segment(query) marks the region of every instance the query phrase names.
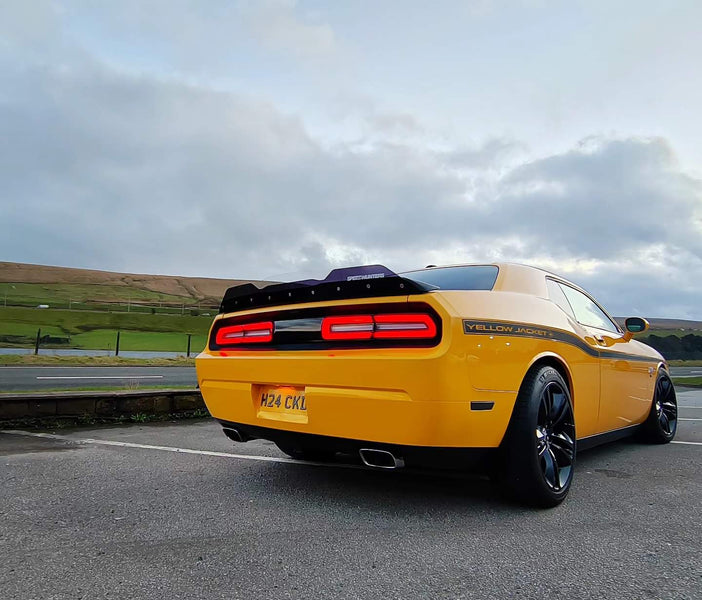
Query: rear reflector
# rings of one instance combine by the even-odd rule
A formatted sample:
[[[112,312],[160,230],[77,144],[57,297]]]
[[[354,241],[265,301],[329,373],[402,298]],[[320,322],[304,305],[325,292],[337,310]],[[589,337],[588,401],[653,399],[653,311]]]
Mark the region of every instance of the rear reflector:
[[[273,332],[274,326],[272,321],[254,323],[224,326],[217,330],[215,339],[218,346],[223,346],[240,344],[263,343],[271,342],[273,338]]]
[[[322,338],[325,340],[364,340],[371,339],[374,327],[373,317],[369,315],[353,315],[351,316],[334,316],[324,318],[322,322]]]
[[[427,314],[391,314],[336,316],[324,318],[322,322],[322,339],[327,340],[359,340],[382,339],[430,339],[435,337],[437,333],[437,328],[433,319]]]

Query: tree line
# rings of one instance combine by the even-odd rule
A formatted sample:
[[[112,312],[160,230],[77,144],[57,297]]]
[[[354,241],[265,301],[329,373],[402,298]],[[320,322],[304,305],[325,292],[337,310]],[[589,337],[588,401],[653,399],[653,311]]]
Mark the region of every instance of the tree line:
[[[661,336],[653,334],[638,339],[643,342],[654,348],[664,356],[667,360],[698,360],[702,359],[702,335],[690,334],[681,337],[673,335]]]

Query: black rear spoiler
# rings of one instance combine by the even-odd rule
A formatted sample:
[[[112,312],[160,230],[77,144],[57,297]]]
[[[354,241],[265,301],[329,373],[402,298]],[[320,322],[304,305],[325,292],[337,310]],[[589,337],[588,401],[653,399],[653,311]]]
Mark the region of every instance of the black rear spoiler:
[[[369,265],[332,270],[324,280],[307,280],[273,284],[260,288],[251,283],[235,286],[227,289],[220,306],[220,313],[230,313],[256,308],[313,302],[386,296],[396,296],[425,293],[437,287],[402,277],[381,265]]]

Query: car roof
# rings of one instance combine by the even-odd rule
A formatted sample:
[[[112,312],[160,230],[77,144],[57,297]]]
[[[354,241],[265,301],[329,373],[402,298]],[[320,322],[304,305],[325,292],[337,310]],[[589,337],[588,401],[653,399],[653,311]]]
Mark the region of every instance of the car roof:
[[[494,266],[498,268],[498,276],[492,290],[532,294],[537,296],[548,298],[548,292],[546,286],[546,277],[551,278],[569,285],[589,295],[583,288],[559,275],[542,268],[519,263],[505,262],[493,262],[489,263],[470,263],[432,266],[417,271],[457,267],[482,266]]]

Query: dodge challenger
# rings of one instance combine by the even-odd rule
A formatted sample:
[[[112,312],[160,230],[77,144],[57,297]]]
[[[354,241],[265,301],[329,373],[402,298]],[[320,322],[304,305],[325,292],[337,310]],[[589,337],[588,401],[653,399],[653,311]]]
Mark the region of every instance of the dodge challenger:
[[[397,274],[380,265],[335,269],[325,279],[268,285],[262,288],[247,284],[227,289],[210,331],[207,347],[196,359],[198,382],[209,411],[234,442],[258,439],[272,440],[285,454],[299,460],[328,461],[352,457],[374,469],[423,468],[484,470],[518,500],[536,506],[555,506],[565,498],[573,480],[576,455],[591,446],[634,434],[645,443],[667,443],[675,436],[677,421],[676,395],[665,360],[656,350],[632,338],[649,327],[639,316],[626,319],[623,329],[585,290],[561,277],[538,268],[509,263],[433,267]]]

